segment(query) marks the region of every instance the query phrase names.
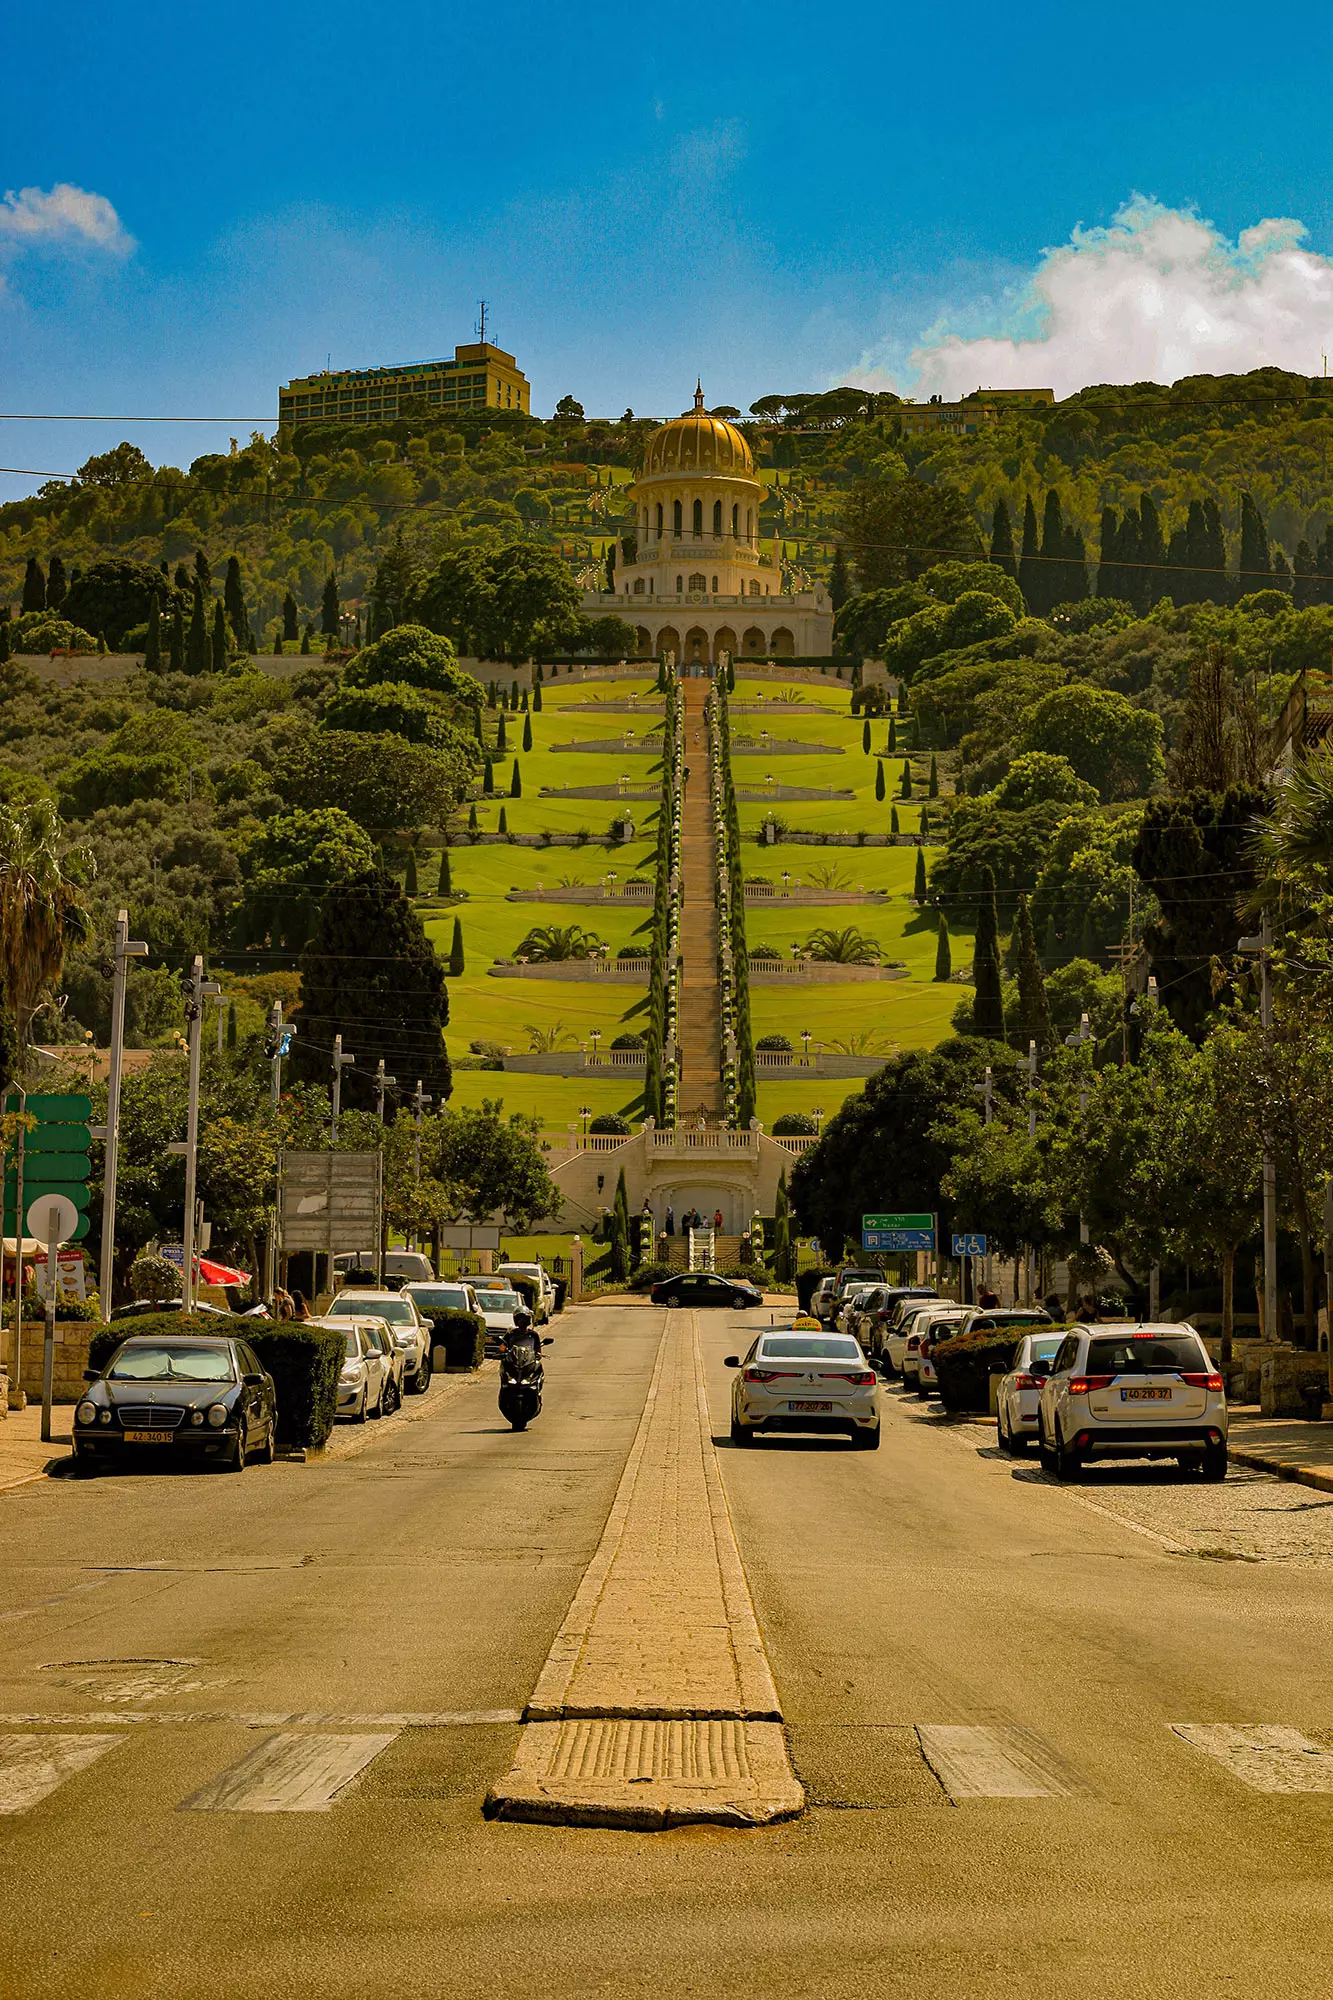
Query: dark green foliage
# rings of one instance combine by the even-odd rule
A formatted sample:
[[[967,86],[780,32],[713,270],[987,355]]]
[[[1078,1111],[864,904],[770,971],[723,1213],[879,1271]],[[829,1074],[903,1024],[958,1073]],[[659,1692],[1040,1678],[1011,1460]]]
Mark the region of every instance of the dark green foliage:
[[[155,591],[151,597],[145,646],[144,665],[146,672],[157,673],[162,668],[160,599]]]
[[[468,825],[469,831],[474,832],[478,830],[479,823],[476,804],[474,803],[469,806]]]
[[[1012,1331],[996,1327],[971,1335],[944,1339],[932,1347],[943,1407],[950,1412],[989,1412],[991,1376],[1003,1376],[1010,1369],[1024,1329]]]
[[[876,759],[875,799],[881,803],[885,798],[886,792],[883,759]]]
[[[411,897],[418,893],[418,873],[415,849],[409,848],[406,858],[404,874],[404,893]]]
[[[1040,547],[1036,509],[1030,493],[1025,496],[1022,544],[1018,570],[1018,582],[1029,611],[1038,616],[1044,599],[1044,587],[1041,574]]]
[[[213,627],[211,643],[210,661],[213,672],[220,675],[226,671],[229,654],[227,624],[221,600],[215,600],[213,614]]]
[[[492,795],[494,788],[494,774],[493,761],[489,756],[484,759],[483,766],[483,795]]]
[[[64,603],[67,591],[67,579],[62,559],[58,553],[51,556],[49,564],[46,585],[46,610],[58,613]]]
[[[471,545],[449,554],[419,581],[413,597],[413,615],[454,641],[459,650],[481,658],[519,660],[538,652],[556,651],[580,638],[580,592],[558,551],[526,541],[493,547]]]
[[[340,625],[340,597],[336,573],[331,572],[327,577],[322,596],[320,630],[325,637],[334,639],[338,637]]]
[[[46,610],[46,585],[45,574],[36,556],[29,556],[27,560],[21,598],[21,613]]]
[[[539,678],[533,688],[532,697],[532,710],[536,713],[542,712],[543,705],[542,684]],[[538,674],[540,674],[540,667],[537,668]]]
[[[107,558],[94,563],[72,576],[64,601],[62,615],[91,633],[104,632],[112,650],[120,650],[127,633],[148,623],[154,597],[165,606],[189,603],[189,584],[184,595],[167,587],[160,570],[155,565],[126,558]]]
[[[886,747],[886,754],[893,755],[898,750],[897,731],[897,721],[895,716],[890,715],[888,723],[888,733]]]
[[[440,826],[465,795],[473,774],[469,764],[453,751],[412,744],[395,735],[369,735],[321,728],[298,737],[288,752],[286,762],[274,773],[275,787],[292,806],[316,807],[333,806],[348,813],[357,823],[376,835],[405,828]]]
[[[12,644],[8,606],[2,606],[0,610],[0,666],[6,663],[12,658]]]
[[[1018,1019],[1010,1024],[1017,1046],[1024,1050],[1029,1040],[1035,1040],[1040,1050],[1049,1047],[1053,1040],[1053,1030],[1041,963],[1037,950],[1028,897],[1021,893],[1018,898],[1013,943],[1013,951],[1018,990]]]
[[[441,1310],[430,1315],[432,1349],[440,1346],[444,1351],[444,1365],[447,1370],[457,1372],[473,1371],[480,1368],[485,1358],[486,1325],[482,1315],[456,1310]]]
[[[990,869],[983,870],[977,907],[974,947],[973,982],[975,993],[973,1012],[976,1033],[985,1039],[1003,1041],[1005,1031],[994,879]]]
[[[522,784],[520,764],[519,760],[516,756],[513,762],[510,790],[510,797],[516,799],[522,797]]]
[[[269,1322],[246,1320],[240,1322],[262,1366],[274,1379],[278,1413],[278,1439],[294,1446],[321,1446],[327,1439],[335,1423],[338,1379],[345,1356],[345,1333],[329,1328],[309,1326],[296,1322]]]
[[[891,807],[890,822],[890,830],[892,834],[897,835],[901,831],[898,807],[895,805]]]
[[[1272,573],[1272,564],[1267,533],[1263,518],[1250,493],[1244,490],[1241,495],[1240,547],[1237,583],[1238,593],[1243,596],[1266,588]]]
[[[1243,930],[1254,928],[1237,914],[1258,884],[1252,827],[1271,807],[1265,791],[1236,789],[1223,793],[1191,792],[1182,798],[1153,800],[1147,805],[1131,862],[1141,881],[1156,897],[1160,913],[1145,926],[1144,945],[1164,1003],[1177,1026],[1197,1039],[1216,1002],[1212,986],[1213,961],[1229,959]]]
[[[193,587],[193,604],[185,651],[185,672],[195,676],[202,676],[210,670],[211,650],[204,605],[203,583],[196,577]]]
[[[840,543],[835,548],[829,576],[829,595],[832,608],[836,615],[851,594],[851,579],[845,551]]]
[[[843,539],[855,565],[861,591],[869,591],[910,581],[938,563],[954,558],[972,561],[982,557],[981,543],[967,504],[954,488],[911,478],[895,480],[863,477],[857,479],[845,504],[842,519]]]
[[[234,1053],[238,1045],[238,1021],[235,1001],[228,1002],[225,1037],[227,1050]]]
[[[344,1072],[343,1101],[350,1107],[372,1108],[374,1067],[381,1056],[391,1074],[419,1076],[438,1105],[451,1094],[451,1074],[442,1036],[449,1014],[444,974],[416,913],[396,883],[379,871],[368,871],[328,897],[301,962],[302,990],[292,1061],[295,1076],[325,1082],[335,1032],[342,1031],[346,1047],[356,1055],[356,1066]]]
[[[936,957],[933,978],[936,983],[946,983],[952,979],[952,967],[951,948],[948,918],[942,912],[938,924]]]
[[[448,965],[450,976],[461,977],[465,970],[464,940],[461,919],[455,915],[453,926]]]
[[[210,563],[203,549],[199,547],[196,551],[194,561],[195,576],[199,581],[205,593],[211,594],[212,576]]]
[[[236,651],[248,650],[250,641],[250,629],[238,559],[234,554],[228,557],[224,583],[223,601],[228,622]]]
[[[524,752],[530,752],[533,747],[533,737],[530,714],[525,715],[521,747]]]
[[[931,800],[939,797],[939,783],[936,756],[932,753],[930,761],[927,795]]]
[[[452,895],[451,869],[448,844],[441,846],[437,887],[437,894],[443,898]]]
[[[495,748],[497,756],[505,754],[508,748],[506,730],[505,714],[502,709],[499,716]]]
[[[928,892],[927,877],[924,848],[918,846],[916,853],[913,893],[914,900],[920,905],[926,901]]]
[[[996,501],[992,518],[992,533],[989,559],[1015,581],[1019,578],[1014,548],[1011,519],[1007,502],[1002,495]]]
[[[300,651],[303,656],[309,656],[311,652],[311,628],[307,625],[302,634]]]
[[[910,760],[905,758],[902,769],[900,789],[900,797],[906,801],[912,797],[912,780]]]
[[[129,1337],[170,1338],[182,1335],[237,1336],[250,1340],[254,1321],[197,1313],[187,1316],[178,1311],[165,1310],[98,1327],[90,1338],[88,1367],[102,1372],[122,1342]]]
[[[499,812],[497,829],[500,834],[508,834],[507,809],[502,805]]]
[[[292,643],[300,638],[298,604],[289,590],[284,596],[282,607],[283,631],[282,636],[285,643]]]
[[[869,754],[871,747],[871,732],[869,718],[863,723],[862,740],[863,753]]]
[[[169,638],[168,669],[172,674],[183,673],[185,662],[185,639],[183,610],[178,596],[172,607],[172,619]]]

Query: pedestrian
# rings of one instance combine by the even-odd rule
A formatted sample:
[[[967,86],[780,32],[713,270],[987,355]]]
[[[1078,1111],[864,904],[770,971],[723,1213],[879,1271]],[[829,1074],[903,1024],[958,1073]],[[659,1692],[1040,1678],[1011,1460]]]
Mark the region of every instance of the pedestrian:
[[[981,1310],[993,1310],[998,1308],[1000,1304],[999,1297],[991,1287],[983,1285],[979,1293],[978,1304]]]
[[[306,1322],[310,1320],[311,1316],[305,1295],[301,1291],[297,1290],[292,1293],[292,1303],[291,1317],[293,1321]]]
[[[723,1217],[722,1212],[719,1208],[715,1210],[714,1219],[714,1228],[719,1234],[723,1229]]]
[[[282,1287],[275,1288],[273,1304],[275,1317],[280,1321],[288,1321],[292,1318],[293,1306],[291,1295]]]
[[[665,1232],[668,1238],[675,1237],[675,1220],[673,1207],[668,1203],[665,1215]]]
[[[1043,1307],[1052,1320],[1058,1322],[1063,1322],[1065,1318],[1065,1310],[1063,1301],[1057,1292],[1053,1291],[1043,1301]]]

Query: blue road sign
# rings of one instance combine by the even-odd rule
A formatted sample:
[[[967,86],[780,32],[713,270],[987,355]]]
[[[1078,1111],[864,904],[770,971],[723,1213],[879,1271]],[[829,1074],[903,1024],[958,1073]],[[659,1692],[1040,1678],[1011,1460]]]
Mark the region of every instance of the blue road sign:
[[[987,1254],[987,1238],[985,1234],[972,1233],[970,1234],[954,1234],[952,1238],[952,1253],[955,1258],[983,1256]]]
[[[935,1233],[933,1229],[887,1229],[883,1230],[863,1229],[862,1246],[864,1251],[897,1252],[933,1251],[935,1244]]]

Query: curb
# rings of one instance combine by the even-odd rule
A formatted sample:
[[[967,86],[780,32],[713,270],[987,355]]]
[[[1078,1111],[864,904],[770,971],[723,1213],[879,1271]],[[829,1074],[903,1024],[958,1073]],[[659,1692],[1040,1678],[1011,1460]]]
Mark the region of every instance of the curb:
[[[1228,1454],[1230,1461],[1269,1473],[1280,1480],[1302,1484],[1320,1491],[1333,1492],[1333,1470],[1325,1471],[1274,1458],[1261,1453],[1229,1447]]]

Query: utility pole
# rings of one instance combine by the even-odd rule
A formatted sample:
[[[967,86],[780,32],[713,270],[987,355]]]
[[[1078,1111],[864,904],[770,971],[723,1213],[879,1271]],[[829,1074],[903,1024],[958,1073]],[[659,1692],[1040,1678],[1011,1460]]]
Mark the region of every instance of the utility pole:
[[[1030,1143],[1035,1141],[1037,1125],[1037,1095],[1038,1047],[1035,1039],[1030,1037],[1028,1051],[1028,1135]],[[1025,1261],[1025,1281],[1026,1303],[1030,1308],[1034,1302],[1036,1272],[1034,1247],[1028,1243]]]
[[[1071,1034],[1064,1039],[1067,1047],[1081,1049],[1091,1037],[1091,1032],[1089,1016],[1086,1012],[1081,1015],[1078,1035]],[[1080,1121],[1085,1117],[1087,1101],[1086,1071],[1081,1078],[1079,1098]],[[1080,1211],[1080,1243],[1086,1246],[1089,1241],[1088,1225],[1084,1216]]]
[[[282,1001],[276,1000],[271,1008],[267,1051],[271,1064],[270,1104],[272,1117],[276,1121],[281,1101],[281,1068],[283,1057],[295,1032],[295,1028],[284,1028]],[[276,1210],[268,1234],[265,1262],[265,1298],[271,1300],[277,1286],[277,1215]],[[281,1168],[281,1153],[278,1161]]]
[[[421,1144],[424,1109],[433,1102],[432,1096],[423,1092],[422,1080],[418,1079],[415,1092],[412,1101],[415,1125],[414,1142],[414,1178],[419,1182],[421,1175]]]
[[[224,1035],[227,1005],[226,997],[219,986],[213,996],[217,1002],[217,1053],[220,1059],[224,1053]]]
[[[1261,996],[1260,1015],[1266,1070],[1262,1181],[1263,1198],[1264,1340],[1271,1342],[1277,1339],[1276,1199],[1276,1167],[1271,1118],[1268,1108],[1271,1094],[1271,1068],[1273,1048],[1273,1002],[1271,968],[1272,940],[1271,915],[1265,910],[1259,935],[1239,938],[1238,949],[1242,953],[1259,957]]]
[[[337,1144],[341,1097],[341,1079],[343,1068],[355,1065],[355,1055],[343,1052],[342,1035],[339,1031],[335,1036],[332,1060],[333,1080],[332,1091],[330,1141],[332,1147]]]
[[[99,1290],[103,1321],[109,1323],[112,1305],[120,1098],[122,1080],[127,959],[147,957],[147,942],[129,939],[127,911],[119,910],[115,924],[112,969],[113,990],[109,1059],[108,1091]],[[22,1195],[20,1164],[19,1200]]]
[[[190,999],[186,1009],[188,1027],[189,1085],[186,1140],[183,1148],[186,1162],[185,1207],[183,1233],[182,1296],[183,1310],[187,1314],[192,1310],[194,1294],[194,1250],[196,1227],[197,1158],[202,1024],[205,1002],[221,993],[218,983],[204,980],[202,956],[196,955],[193,961]]]
[[[396,1076],[386,1075],[385,1060],[382,1056],[378,1061],[376,1075],[376,1110],[379,1123],[383,1126],[385,1119],[385,1106],[386,1088],[397,1084]]]

